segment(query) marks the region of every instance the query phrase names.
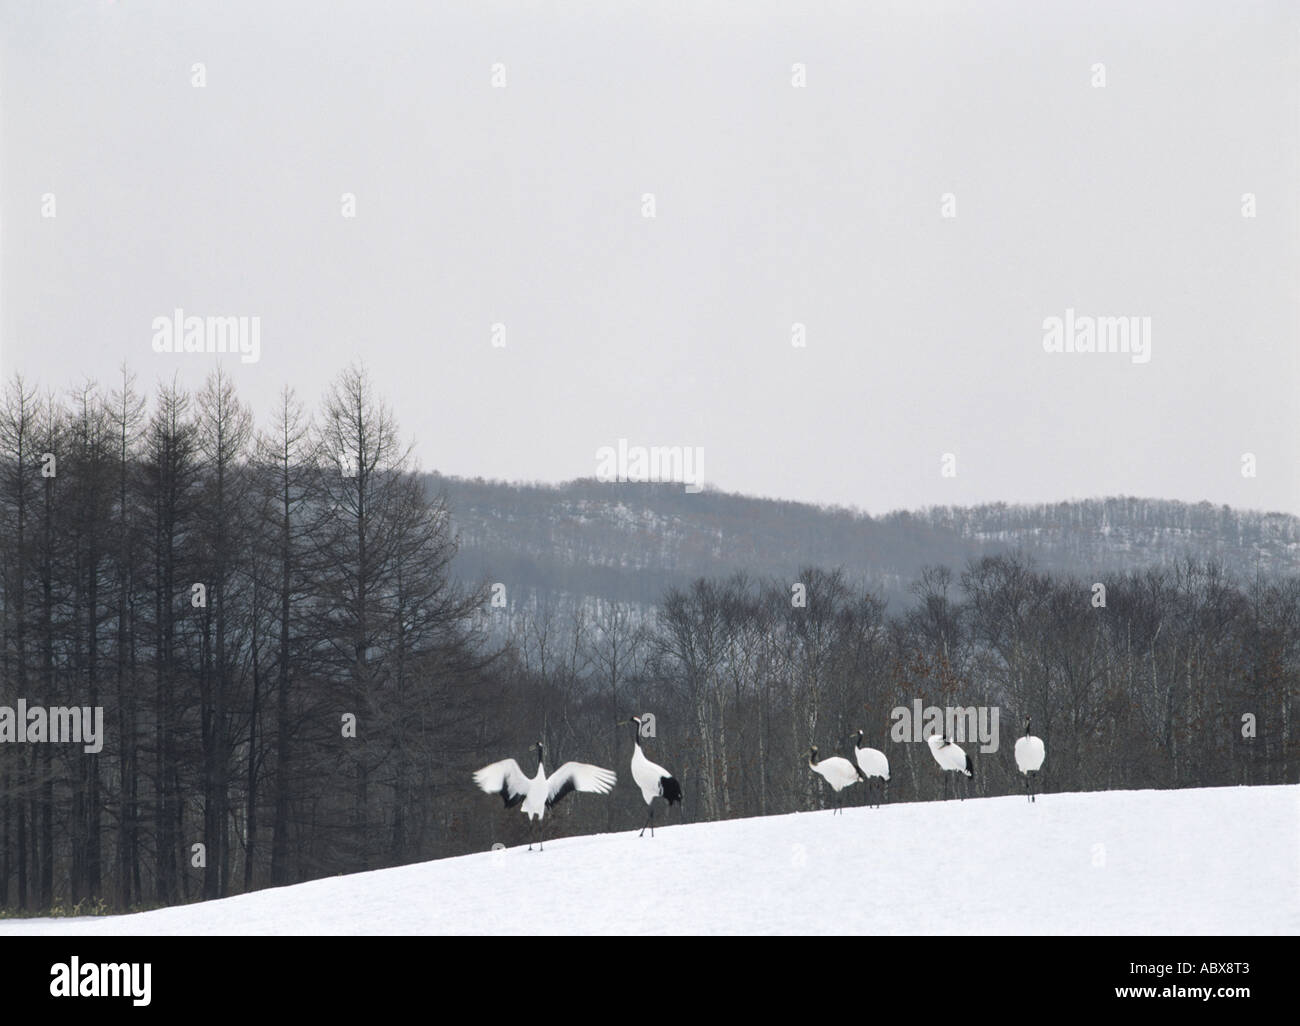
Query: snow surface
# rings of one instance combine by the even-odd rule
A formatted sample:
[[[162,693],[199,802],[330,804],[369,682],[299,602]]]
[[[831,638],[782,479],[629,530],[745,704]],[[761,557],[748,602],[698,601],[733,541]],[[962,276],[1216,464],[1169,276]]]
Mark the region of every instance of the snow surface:
[[[542,854],[514,848],[329,879],[170,909],[103,918],[0,920],[0,934],[206,934],[659,933],[980,934],[985,933],[1300,934],[1300,785],[1182,790],[1044,794],[1032,805],[1019,796],[850,809],[658,828],[653,839],[635,831],[551,840]]]

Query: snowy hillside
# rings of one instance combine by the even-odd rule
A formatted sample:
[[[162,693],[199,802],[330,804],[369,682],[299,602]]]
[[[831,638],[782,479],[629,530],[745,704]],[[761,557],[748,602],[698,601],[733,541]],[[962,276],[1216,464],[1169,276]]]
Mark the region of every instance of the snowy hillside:
[[[555,840],[541,854],[517,848],[313,882],[200,904],[121,917],[0,921],[0,934],[747,933],[1189,933],[1300,933],[1300,786],[1043,795],[1033,806],[1017,797],[850,809],[841,817],[823,812],[661,828],[653,839],[628,832]],[[483,815],[507,814],[485,804]]]
[[[1119,496],[1033,505],[1003,503],[894,512],[871,516],[856,510],[713,491],[690,495],[679,485],[618,484],[581,480],[555,485],[498,482],[429,475],[429,490],[446,492],[460,541],[455,570],[466,582],[510,580],[520,593],[532,590],[654,606],[668,587],[744,569],[751,575],[788,577],[804,565],[841,566],[900,610],[916,602],[910,586],[925,566],[940,564],[958,567],[985,556],[1021,548],[1041,569],[1089,578],[1174,562],[1186,556],[1216,559],[1242,579],[1300,573],[1300,517],[1171,500]]]

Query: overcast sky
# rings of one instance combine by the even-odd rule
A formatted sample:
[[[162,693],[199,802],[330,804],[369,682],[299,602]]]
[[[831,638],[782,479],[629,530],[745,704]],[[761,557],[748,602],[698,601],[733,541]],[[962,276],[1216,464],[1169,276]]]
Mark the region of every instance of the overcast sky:
[[[195,387],[221,361],[264,423],[285,382],[312,405],[341,368],[361,356],[427,470],[551,482],[595,475],[601,445],[702,446],[706,481],[726,490],[883,510],[943,503],[1052,500],[1122,493],[1300,512],[1300,208],[1300,5],[1277,3],[1097,3],[587,3],[5,2],[0,5],[0,370],[61,391],[88,376],[111,386],[124,359],[148,389],[174,372]],[[153,352],[153,319],[184,313],[261,317],[261,359]],[[1149,362],[1121,353],[1046,353],[1044,321],[1089,316],[1151,318]],[[1255,454],[1257,477],[1242,476],[1242,454]],[[793,324],[806,324],[806,347],[791,345]],[[356,195],[356,217],[343,217],[342,194]],[[492,346],[492,324],[505,324],[504,348]],[[941,475],[943,453],[955,455],[955,477]]]

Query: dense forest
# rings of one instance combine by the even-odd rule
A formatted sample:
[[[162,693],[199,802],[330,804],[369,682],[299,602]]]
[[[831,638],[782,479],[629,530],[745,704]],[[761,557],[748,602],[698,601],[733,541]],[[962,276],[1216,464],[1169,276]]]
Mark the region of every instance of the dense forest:
[[[535,770],[527,745],[544,740],[549,767],[574,758],[619,771],[613,795],[572,795],[548,817],[548,833],[637,829],[645,809],[627,774],[632,738],[615,722],[637,711],[656,717],[647,753],[682,780],[687,820],[772,814],[823,808],[829,797],[806,763],[809,744],[830,755],[858,728],[891,759],[890,802],[938,799],[944,782],[925,745],[891,739],[892,710],[923,705],[998,709],[1002,742],[995,752],[970,744],[977,796],[1020,791],[1010,749],[1026,715],[1046,744],[1045,791],[1297,782],[1300,770],[1295,714],[1300,682],[1300,576],[1294,570],[1295,519],[1118,499],[1038,511],[989,506],[978,520],[952,509],[881,518],[712,494],[671,496],[667,487],[580,483],[585,522],[545,507],[546,488],[521,487],[523,508],[484,515],[485,485],[421,475],[392,415],[361,368],[348,368],[311,412],[289,390],[258,420],[219,371],[195,394],[167,384],[147,398],[130,377],[56,398],[13,379],[0,402],[0,707],[103,707],[102,748],[0,739],[0,907],[9,912],[143,908],[484,849],[527,839],[524,817],[472,787],[471,770],[508,755]],[[1051,528],[1060,536],[1052,550],[1020,543]],[[681,505],[671,518],[646,514],[647,502]],[[1050,553],[1073,552],[1092,572],[1073,570]],[[1178,549],[1134,542],[1162,538],[1177,529]]]

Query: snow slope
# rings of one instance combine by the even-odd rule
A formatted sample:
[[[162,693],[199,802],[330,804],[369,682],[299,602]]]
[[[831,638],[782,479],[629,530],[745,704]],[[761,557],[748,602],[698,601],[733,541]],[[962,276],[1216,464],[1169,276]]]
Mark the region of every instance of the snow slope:
[[[1300,786],[1042,795],[1034,805],[1015,797],[847,809],[843,816],[820,812],[662,828],[640,840],[635,831],[554,840],[542,854],[517,848],[329,879],[171,909],[106,918],[0,920],[0,934],[78,934],[745,933],[1163,933],[1300,934]],[[483,815],[504,814],[485,803]]]

